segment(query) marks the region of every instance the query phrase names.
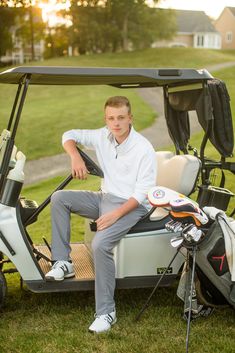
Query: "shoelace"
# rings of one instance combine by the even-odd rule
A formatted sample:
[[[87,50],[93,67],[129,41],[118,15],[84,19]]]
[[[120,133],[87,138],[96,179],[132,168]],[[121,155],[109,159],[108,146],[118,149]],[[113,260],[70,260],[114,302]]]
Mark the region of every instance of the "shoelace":
[[[100,318],[102,317],[104,321],[105,321],[111,324],[114,320],[114,318],[109,314],[103,315],[99,315],[95,314],[94,317],[99,319]]]
[[[63,261],[62,264],[61,261],[56,261],[54,265],[53,264],[52,269],[61,268],[64,272],[64,273],[68,272],[68,268],[67,266]],[[58,265],[60,262],[61,263],[60,265],[59,267]]]

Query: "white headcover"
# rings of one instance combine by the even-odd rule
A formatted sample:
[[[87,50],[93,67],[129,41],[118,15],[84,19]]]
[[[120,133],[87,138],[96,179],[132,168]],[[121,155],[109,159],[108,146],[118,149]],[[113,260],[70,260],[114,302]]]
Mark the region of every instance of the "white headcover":
[[[151,205],[156,207],[160,207],[169,205],[169,202],[172,200],[179,198],[184,198],[185,196],[181,194],[180,193],[166,187],[160,186],[155,186],[149,190],[148,195],[148,199]]]
[[[158,187],[151,188],[148,194],[149,201],[153,206],[158,207],[170,206],[171,208],[170,214],[175,218],[178,218],[182,219],[190,216],[194,219],[196,224],[200,226],[201,224],[205,224],[208,222],[208,218],[204,212],[200,209],[198,204],[194,201],[183,195],[175,191],[165,187],[157,186]]]

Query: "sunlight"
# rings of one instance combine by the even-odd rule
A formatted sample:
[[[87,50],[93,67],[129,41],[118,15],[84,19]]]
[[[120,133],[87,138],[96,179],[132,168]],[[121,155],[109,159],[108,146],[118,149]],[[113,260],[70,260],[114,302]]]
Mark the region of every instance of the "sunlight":
[[[64,2],[59,2],[55,0],[52,0],[44,1],[39,1],[38,6],[38,7],[42,9],[42,15],[43,21],[48,23],[49,27],[53,27],[59,25],[66,24],[64,25],[69,25],[72,23],[69,20],[64,18],[57,13],[61,10],[66,10],[67,12],[70,6],[70,1],[68,0],[62,1]]]

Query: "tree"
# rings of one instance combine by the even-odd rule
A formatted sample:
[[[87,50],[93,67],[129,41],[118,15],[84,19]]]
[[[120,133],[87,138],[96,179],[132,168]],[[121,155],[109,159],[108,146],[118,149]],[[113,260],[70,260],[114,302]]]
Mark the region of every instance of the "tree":
[[[17,33],[18,35],[21,39],[24,47],[28,45],[28,43],[30,43],[31,49],[31,60],[35,60],[35,42],[37,42],[41,40],[44,36],[45,25],[42,19],[41,9],[36,7],[29,6],[24,8],[18,9],[18,11],[20,11],[18,18],[18,28]]]
[[[71,29],[71,35],[73,39],[73,45],[78,47],[80,54],[91,52],[99,52],[123,50],[129,50],[131,45],[134,48],[142,48],[147,47],[158,38],[168,38],[174,34],[175,30],[175,25],[174,16],[167,11],[148,7],[146,0],[83,0],[79,1],[75,0],[71,0],[71,5],[70,12],[72,19],[73,25]],[[159,0],[155,0],[155,5]]]
[[[62,25],[54,28],[48,28],[47,33],[48,31],[46,38],[46,49],[44,53],[44,58],[48,58],[56,56],[63,56],[67,54],[69,45],[69,30],[66,26]]]
[[[106,2],[109,9],[112,24],[115,24],[118,29],[122,39],[122,50],[129,50],[130,28],[131,24],[139,22],[143,12],[147,6],[145,3],[145,0],[110,0]]]
[[[15,21],[15,13],[9,8],[1,1],[0,4],[0,57],[4,55],[6,55],[5,54],[7,50],[12,48],[12,38],[9,29],[14,23]]]
[[[83,1],[79,1],[71,0],[71,4],[70,11],[72,19],[73,25],[71,29],[73,45],[78,47],[79,53],[84,54],[88,52],[92,52],[103,51],[102,49],[106,46],[105,36],[104,34],[106,18],[105,19],[106,13],[103,4],[101,5],[100,1],[93,0]]]
[[[176,19],[174,10],[166,10],[150,8],[146,7],[142,13],[142,15],[138,17],[138,21],[132,22],[130,23],[129,40],[133,43],[134,47],[140,49],[148,47],[157,40],[166,39],[170,39],[175,33],[177,28],[176,23]]]
[[[41,10],[35,6],[40,2],[38,0],[34,0],[34,2],[32,5],[32,0],[10,0],[12,1],[4,0],[0,0],[0,8],[10,11],[8,12],[12,14],[12,21],[11,25],[16,24],[18,28],[17,33],[23,41],[23,46],[30,42],[31,48],[31,59],[34,60],[35,58],[35,52],[34,48],[35,44],[35,40],[42,39],[45,26],[42,20]],[[3,35],[7,38],[10,36],[9,30],[9,26],[7,33]]]

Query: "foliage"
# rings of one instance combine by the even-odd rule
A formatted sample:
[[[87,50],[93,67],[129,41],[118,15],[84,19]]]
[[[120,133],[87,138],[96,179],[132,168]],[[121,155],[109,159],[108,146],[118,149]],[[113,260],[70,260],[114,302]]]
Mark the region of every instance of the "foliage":
[[[31,1],[27,0],[13,1],[9,4],[9,2],[2,0],[0,3],[0,30],[3,25],[3,29],[0,33],[0,56],[5,53],[6,50],[11,48],[14,44],[11,37],[12,35],[10,31],[12,26],[16,28],[15,37],[19,37],[21,41],[24,48],[30,43],[31,47],[31,59],[34,60],[35,58],[35,42],[41,40],[43,36],[45,25],[42,20],[42,16],[41,11],[38,7],[31,6]],[[5,15],[2,21],[1,17],[1,12],[4,16]]]
[[[24,47],[26,47],[30,42],[32,53],[31,51],[32,56],[31,59],[33,60],[35,59],[35,55],[34,48],[35,42],[39,42],[44,36],[45,25],[42,20],[42,16],[40,8],[28,6],[30,7],[23,8],[21,9],[22,13],[20,17],[18,19],[18,26],[17,35],[21,38],[23,46]]]
[[[144,48],[149,47],[152,42],[159,38],[169,38],[174,34],[176,29],[174,16],[173,12],[157,10],[149,7],[145,0],[112,0],[100,1],[96,0],[80,1],[72,0],[70,9],[73,25],[71,28],[71,35],[74,48],[77,46],[80,54],[113,51],[126,51],[132,48]]]
[[[14,23],[15,19],[15,15],[10,8],[6,7],[1,1],[0,6],[0,44],[1,42],[0,49],[0,57],[5,54],[7,50],[12,48],[12,38],[9,29]]]
[[[53,57],[58,57],[63,56],[68,53],[68,48],[70,43],[69,38],[69,30],[65,25],[61,25],[54,28],[48,28],[47,30],[47,34],[45,38],[45,45],[44,58],[47,59]]]

